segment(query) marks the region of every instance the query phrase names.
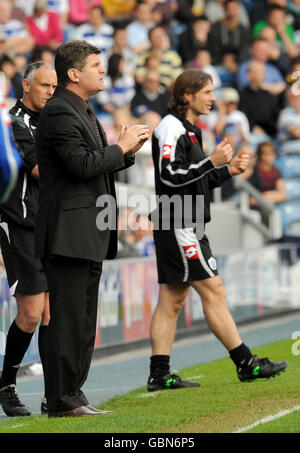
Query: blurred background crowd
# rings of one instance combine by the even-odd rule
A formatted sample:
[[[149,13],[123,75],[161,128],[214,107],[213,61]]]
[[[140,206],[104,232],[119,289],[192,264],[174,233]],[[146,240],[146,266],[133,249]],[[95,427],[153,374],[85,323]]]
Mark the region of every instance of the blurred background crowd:
[[[274,161],[281,156],[300,153],[300,0],[49,0],[0,0],[0,70],[4,75],[1,81],[8,106],[14,105],[16,99],[22,97],[21,82],[25,66],[32,61],[45,60],[53,62],[56,49],[62,42],[73,39],[87,40],[101,49],[101,61],[105,68],[105,90],[91,99],[95,111],[105,129],[109,143],[116,142],[121,123],[147,123],[153,131],[163,116],[167,114],[167,104],[176,77],[187,67],[198,68],[211,74],[217,100],[210,115],[199,118],[197,125],[202,130],[204,150],[208,155],[225,135],[236,151],[246,146],[251,156],[251,165],[243,177],[256,187],[270,203],[282,203],[287,198],[284,177]],[[137,165],[119,175],[119,183],[153,189],[154,179],[151,155],[151,141],[147,141],[137,156]],[[120,238],[120,256],[145,256],[154,254],[151,231],[144,225],[143,230],[127,232],[125,239]],[[229,183],[223,187],[223,200],[233,199],[235,188]],[[140,221],[146,224],[148,220],[141,217]],[[255,206],[255,199],[250,202]]]

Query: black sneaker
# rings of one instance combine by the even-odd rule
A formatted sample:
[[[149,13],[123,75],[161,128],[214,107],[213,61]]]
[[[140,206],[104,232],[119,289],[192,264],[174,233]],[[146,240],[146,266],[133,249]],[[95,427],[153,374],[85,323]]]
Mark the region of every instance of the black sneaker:
[[[259,378],[269,378],[275,376],[284,370],[288,366],[288,362],[284,361],[278,362],[270,362],[268,358],[264,358],[260,359],[255,354],[250,360],[245,368],[239,367],[237,369],[238,377],[240,381],[246,381],[253,380]]]
[[[167,374],[162,377],[154,376],[150,376],[148,380],[147,387],[148,391],[153,391],[171,389],[175,389],[191,387],[199,387],[200,383],[196,382],[184,381],[176,374]]]
[[[30,416],[31,414],[30,410],[20,401],[15,384],[11,384],[4,387],[0,389],[0,403],[6,415],[10,417],[23,416]]]
[[[46,415],[48,414],[47,399],[44,397],[41,402],[41,415]]]

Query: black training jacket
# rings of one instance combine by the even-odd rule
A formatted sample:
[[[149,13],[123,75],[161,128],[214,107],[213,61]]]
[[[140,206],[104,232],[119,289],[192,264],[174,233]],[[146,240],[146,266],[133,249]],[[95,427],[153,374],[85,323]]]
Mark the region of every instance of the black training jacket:
[[[210,196],[211,190],[219,186],[227,179],[231,177],[227,165],[219,167],[214,167],[209,156],[205,155],[202,146],[202,137],[200,129],[185,119],[179,118],[173,112],[164,117],[154,132],[152,140],[152,154],[155,170],[155,182],[156,194],[159,198],[163,195],[170,197],[176,194],[180,196],[184,202],[185,195],[191,195],[185,198],[191,200],[194,216],[195,212],[196,195],[204,195],[204,225],[210,221]]]

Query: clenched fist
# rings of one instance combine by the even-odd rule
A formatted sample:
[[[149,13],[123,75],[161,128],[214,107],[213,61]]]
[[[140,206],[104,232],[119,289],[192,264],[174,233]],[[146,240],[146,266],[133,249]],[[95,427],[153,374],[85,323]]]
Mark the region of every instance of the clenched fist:
[[[229,143],[227,138],[224,138],[221,143],[217,146],[210,156],[210,159],[213,165],[217,167],[217,166],[221,166],[226,164],[230,162],[232,158],[233,154],[233,150],[231,145]]]
[[[242,173],[247,169],[249,163],[250,157],[246,150],[244,149],[238,153],[231,161],[229,165],[229,172],[232,176],[241,174]]]

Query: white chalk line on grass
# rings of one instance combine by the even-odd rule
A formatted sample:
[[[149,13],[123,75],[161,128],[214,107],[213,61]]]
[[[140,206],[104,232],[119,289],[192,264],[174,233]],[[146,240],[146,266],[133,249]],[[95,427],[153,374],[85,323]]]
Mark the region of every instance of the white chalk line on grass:
[[[298,405],[299,406],[294,406],[293,408],[281,411],[276,414],[267,416],[245,427],[239,429],[233,432],[234,433],[240,433],[245,432],[258,426],[272,421],[279,418],[283,417],[293,412],[300,410],[300,406]]]

